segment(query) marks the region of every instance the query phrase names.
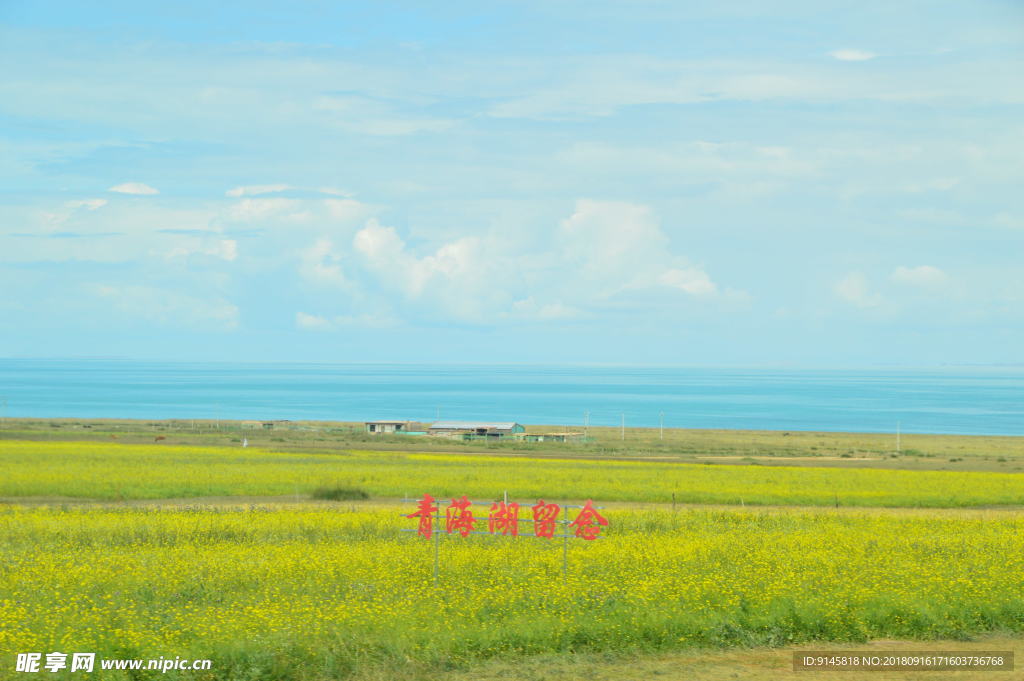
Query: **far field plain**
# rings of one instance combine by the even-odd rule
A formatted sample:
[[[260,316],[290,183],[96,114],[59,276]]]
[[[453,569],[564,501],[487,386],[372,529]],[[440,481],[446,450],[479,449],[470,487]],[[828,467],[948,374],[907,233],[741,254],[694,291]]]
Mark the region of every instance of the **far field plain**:
[[[932,470],[1024,471],[1024,437],[902,434],[898,449],[896,433],[852,433],[678,429],[628,428],[591,427],[587,432],[592,441],[581,443],[464,442],[440,438],[367,434],[359,422],[293,422],[277,424],[273,430],[243,428],[239,421],[72,419],[38,419],[10,418],[0,420],[0,440],[109,441],[144,444],[160,439],[161,444],[239,446],[243,438],[252,446],[278,451],[361,450],[469,453],[531,457],[641,459],[681,462]],[[579,425],[527,425],[527,432],[582,431]]]

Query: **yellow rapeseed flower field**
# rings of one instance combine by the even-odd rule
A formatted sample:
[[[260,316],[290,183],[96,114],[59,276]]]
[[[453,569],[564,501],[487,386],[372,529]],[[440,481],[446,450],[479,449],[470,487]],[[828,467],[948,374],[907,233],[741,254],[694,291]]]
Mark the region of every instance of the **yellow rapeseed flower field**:
[[[433,543],[399,530],[416,526],[399,515],[412,507],[340,505],[217,508],[9,507],[0,512],[0,647],[8,671],[16,651],[94,651],[116,657],[188,656],[213,659],[213,669],[187,678],[232,679],[311,679],[357,677],[371,670],[439,669],[469,664],[486,657],[587,650],[631,652],[701,645],[778,644],[795,641],[957,637],[976,632],[1024,629],[1024,521],[1010,513],[726,510],[605,510],[611,524],[600,541],[570,543],[568,577],[562,580],[562,543],[544,539],[479,536],[441,538],[439,583],[432,583]]]
[[[358,488],[374,496],[399,497],[427,489],[438,495],[467,495],[489,498],[504,491],[518,498],[552,497],[614,501],[682,502],[719,504],[928,507],[957,507],[1024,504],[1024,476],[1013,473],[814,468],[540,459],[388,452],[343,451],[323,453],[285,453],[249,448],[133,445],[87,442],[0,441],[0,497],[55,496],[114,500],[209,496],[308,494],[324,484]]]
[[[743,467],[366,452],[296,454],[237,448],[2,441],[0,450],[0,548],[0,678],[13,672],[16,652],[95,652],[105,658],[210,658],[212,669],[161,677],[231,681],[422,678],[489,658],[578,651],[632,653],[697,646],[774,645],[810,640],[857,641],[872,638],[956,638],[986,631],[1024,631],[1024,517],[1015,511],[857,508],[1018,504],[1024,497],[1024,477],[1012,474]],[[439,581],[433,582],[434,544],[411,533],[413,504],[396,505],[385,498],[429,492],[444,503],[452,495],[491,500],[506,492],[517,502],[604,500],[610,525],[596,542],[570,541],[567,576],[562,576],[563,544],[557,540],[479,535],[441,537]],[[54,497],[104,500],[283,494],[303,496],[324,485],[362,490],[379,499],[367,502],[173,506],[64,502]],[[667,501],[674,494],[679,501],[737,504],[734,509],[631,507],[627,502]],[[48,506],[11,503],[41,497],[49,497]],[[103,672],[103,679],[127,679],[123,672]],[[819,506],[760,509],[757,504]]]

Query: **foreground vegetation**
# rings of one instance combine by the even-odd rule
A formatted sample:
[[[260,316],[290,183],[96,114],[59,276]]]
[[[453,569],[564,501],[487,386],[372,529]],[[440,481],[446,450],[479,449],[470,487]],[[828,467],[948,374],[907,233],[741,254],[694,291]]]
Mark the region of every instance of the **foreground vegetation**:
[[[442,538],[440,583],[432,585],[432,543],[398,531],[414,522],[399,516],[409,507],[340,506],[207,508],[203,509],[7,507],[0,516],[0,646],[5,671],[13,668],[13,651],[96,651],[103,657],[187,656],[214,660],[210,673],[188,673],[194,679],[424,678],[491,658],[588,651],[627,653],[703,646],[776,645],[809,640],[862,641],[871,638],[960,638],[976,632],[1024,630],[1024,520],[1012,513],[931,511],[908,514],[866,512],[606,510],[611,524],[604,539],[570,545],[568,579],[561,579],[561,546],[557,541],[480,536]]]
[[[1024,504],[1024,476],[1011,473],[774,467],[587,460],[563,460],[388,452],[282,453],[253,448],[16,441],[0,441],[0,498],[65,497],[110,500],[249,495],[287,495],[329,498],[331,488],[349,490],[343,498],[407,496],[428,491],[438,497],[466,494],[489,499],[506,491],[514,497],[660,502],[772,505],[931,507],[956,507]]]

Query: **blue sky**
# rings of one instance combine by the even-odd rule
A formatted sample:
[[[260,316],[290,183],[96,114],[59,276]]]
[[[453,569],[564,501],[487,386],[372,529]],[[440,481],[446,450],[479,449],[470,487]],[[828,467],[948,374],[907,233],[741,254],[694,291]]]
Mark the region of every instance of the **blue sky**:
[[[40,3],[6,0],[0,11],[0,357],[85,356],[213,360],[667,363],[689,365],[925,365],[1024,362],[1024,6],[1015,2],[814,2],[216,3]]]

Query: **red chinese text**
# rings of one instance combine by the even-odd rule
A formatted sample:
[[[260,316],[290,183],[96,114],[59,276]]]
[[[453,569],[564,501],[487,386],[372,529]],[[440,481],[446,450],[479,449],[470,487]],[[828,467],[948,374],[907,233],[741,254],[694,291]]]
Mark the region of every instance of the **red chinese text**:
[[[423,499],[418,502],[417,511],[407,516],[410,518],[419,517],[419,521],[418,534],[426,538],[431,538],[433,530],[433,514],[438,511],[439,507],[434,504],[434,500],[429,494],[425,494]]]
[[[488,531],[493,534],[499,532],[504,535],[518,536],[518,517],[520,508],[519,504],[515,503],[495,502],[491,508],[488,520]]]
[[[457,531],[461,536],[466,537],[475,528],[476,520],[469,509],[471,503],[464,494],[460,500],[452,499],[450,504],[446,509],[446,531],[450,534]]]
[[[593,508],[591,500],[588,500],[574,521],[569,524],[569,528],[575,528],[574,532],[576,537],[580,537],[585,540],[595,540],[601,532],[601,528],[608,525],[608,521]]]

